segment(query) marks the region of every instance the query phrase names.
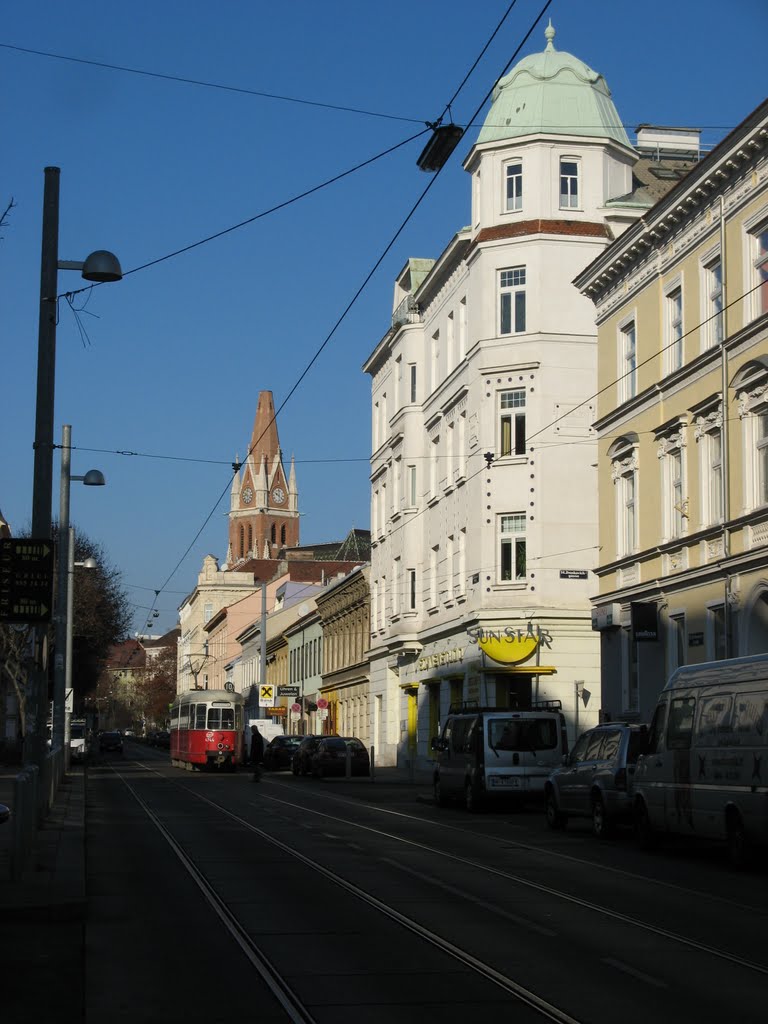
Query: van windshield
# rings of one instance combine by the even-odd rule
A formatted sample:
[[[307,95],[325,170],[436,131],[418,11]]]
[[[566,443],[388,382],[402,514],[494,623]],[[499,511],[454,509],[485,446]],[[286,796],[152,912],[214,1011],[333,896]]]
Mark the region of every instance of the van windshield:
[[[489,746],[496,751],[536,751],[556,748],[558,744],[558,732],[555,718],[533,717],[524,719],[493,719],[488,722],[488,738]]]

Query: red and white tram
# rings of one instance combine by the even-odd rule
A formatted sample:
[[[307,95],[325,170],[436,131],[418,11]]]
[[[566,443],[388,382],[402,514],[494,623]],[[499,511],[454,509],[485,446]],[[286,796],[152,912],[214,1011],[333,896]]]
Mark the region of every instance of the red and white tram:
[[[224,690],[193,690],[178,695],[171,706],[171,761],[174,766],[192,769],[208,766],[233,770],[244,761],[243,712],[244,700],[241,694]]]

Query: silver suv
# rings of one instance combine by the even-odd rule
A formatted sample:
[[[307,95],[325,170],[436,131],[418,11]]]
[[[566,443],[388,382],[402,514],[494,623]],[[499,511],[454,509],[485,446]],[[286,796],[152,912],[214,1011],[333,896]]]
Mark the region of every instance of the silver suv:
[[[545,786],[545,805],[548,824],[554,829],[564,828],[569,816],[591,818],[593,831],[598,838],[608,837],[618,821],[631,821],[633,780],[638,756],[646,752],[648,732],[646,725],[609,723],[594,728],[582,734],[561,766],[551,774]]]

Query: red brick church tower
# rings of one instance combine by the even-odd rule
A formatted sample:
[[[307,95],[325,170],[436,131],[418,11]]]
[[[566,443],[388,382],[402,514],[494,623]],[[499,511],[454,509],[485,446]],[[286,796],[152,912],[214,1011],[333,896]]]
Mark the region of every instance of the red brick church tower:
[[[248,450],[241,472],[235,473],[231,490],[229,520],[229,545],[225,568],[234,569],[240,561],[248,558],[269,559],[275,558],[282,547],[296,547],[299,543],[299,523],[298,496],[293,458],[291,462],[290,473],[286,478],[278,436],[272,391],[260,391],[253,430]]]

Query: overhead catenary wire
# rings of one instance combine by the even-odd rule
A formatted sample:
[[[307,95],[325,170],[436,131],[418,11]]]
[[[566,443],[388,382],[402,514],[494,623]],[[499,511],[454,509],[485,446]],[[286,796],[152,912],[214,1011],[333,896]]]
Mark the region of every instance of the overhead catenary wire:
[[[276,418],[298,388],[333,336],[415,213],[439,177],[439,169],[431,178],[371,268],[347,305],[296,381],[276,411],[266,430]],[[229,481],[222,491],[192,540],[160,588],[156,592],[158,596],[163,591],[187,556],[230,487]],[[524,45],[552,1],[546,0],[545,4],[502,72],[504,74]],[[477,115],[492,91],[492,88],[483,100],[473,117]],[[257,438],[249,450],[247,457],[262,438]]]
[[[271,92],[145,69],[45,50],[0,41],[0,48],[16,53],[90,66],[100,69],[201,88],[287,103],[380,119],[416,124],[426,124],[426,118],[363,108]],[[444,114],[449,110],[456,97],[488,48],[514,5],[513,1],[498,26],[467,74],[451,100],[445,105]],[[701,130],[729,132],[734,125],[710,124],[699,124]],[[639,119],[621,123],[625,129],[634,130],[639,123]],[[467,130],[480,124],[472,120],[461,125]],[[505,127],[485,120],[487,127]],[[580,123],[580,127],[603,127],[599,125],[591,126]],[[547,126],[543,124],[535,127],[545,130]]]

